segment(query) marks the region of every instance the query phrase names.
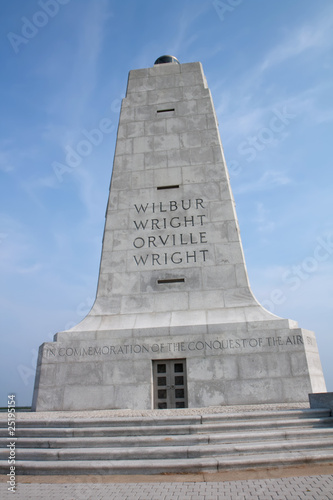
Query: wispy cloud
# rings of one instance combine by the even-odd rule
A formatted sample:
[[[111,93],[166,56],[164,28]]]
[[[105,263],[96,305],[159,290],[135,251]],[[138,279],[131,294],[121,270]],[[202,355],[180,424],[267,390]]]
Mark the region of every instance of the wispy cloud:
[[[267,210],[262,202],[258,202],[256,205],[256,214],[254,220],[254,221],[257,225],[257,229],[259,233],[267,234],[271,233],[274,229],[276,224],[275,223],[275,222],[270,219],[269,214],[269,210]]]
[[[57,123],[51,122],[47,125],[47,134],[62,144],[63,148],[76,141],[85,120],[85,115],[90,108],[89,103],[92,94],[95,90],[98,80],[98,66],[100,53],[103,45],[105,24],[112,17],[107,0],[102,1],[91,4],[81,11],[77,18],[77,28],[73,36],[73,44],[76,44],[75,61],[68,73],[66,68],[66,80],[57,93],[53,97],[49,104],[49,111],[53,119],[57,115]],[[58,59],[53,61],[53,65],[63,72],[63,52],[58,50]]]
[[[40,263],[37,263],[32,265],[23,267],[18,266],[15,271],[19,274],[33,274],[40,271],[43,267]]]
[[[306,24],[301,26],[297,29],[292,31],[282,42],[268,52],[259,67],[262,72],[269,68],[285,62],[285,61],[298,56],[312,49],[331,46],[333,42],[332,34],[333,22],[333,11],[331,7],[327,12],[322,12],[312,24]]]
[[[4,173],[9,173],[14,171],[15,169],[14,150],[13,145],[13,141],[8,139],[2,139],[0,142],[0,171]]]
[[[42,80],[50,83],[45,101],[41,105],[48,116],[37,134],[41,134],[43,145],[37,152],[30,152],[21,147],[17,149],[20,155],[18,159],[13,146],[11,152],[0,154],[0,171],[3,165],[11,165],[10,160],[11,156],[16,159],[19,166],[27,166],[27,159],[32,160],[30,169],[25,168],[21,177],[17,179],[19,185],[32,201],[43,209],[45,200],[43,189],[60,189],[61,185],[52,169],[52,163],[56,161],[66,164],[65,159],[68,147],[75,149],[79,141],[83,139],[82,132],[84,128],[90,129],[96,126],[95,108],[91,107],[91,99],[95,97],[99,83],[100,55],[103,47],[106,25],[112,17],[109,1],[105,0],[99,2],[91,3],[81,10],[75,8],[71,14],[76,16],[74,31],[68,37],[72,42],[73,47],[69,53],[71,57],[75,56],[74,62],[68,70],[68,65],[64,65],[64,58],[68,63],[66,47],[59,45],[58,50],[52,55],[52,64],[47,62],[45,66],[35,64],[34,70]],[[71,176],[71,180],[76,186],[77,192],[81,195],[89,190],[85,185],[89,183],[82,181],[83,173]],[[87,194],[81,196],[86,205],[89,213],[92,209],[92,203]],[[33,154],[38,155],[38,161],[33,158]],[[56,85],[57,81],[61,81],[61,85]]]
[[[14,170],[14,166],[10,159],[8,152],[0,151],[0,171],[4,173],[8,173],[13,171]]]
[[[241,137],[255,132],[259,127],[266,126],[267,115],[272,109],[284,105],[301,117],[308,111],[313,119],[319,123],[330,122],[333,118],[333,110],[317,103],[318,98],[326,93],[331,95],[330,84],[324,81],[315,83],[311,80],[298,80],[298,87],[287,95],[285,91],[285,85],[272,84],[267,77],[270,69],[277,68],[282,64],[302,55],[307,57],[299,60],[308,67],[318,54],[313,49],[327,50],[333,43],[332,31],[333,27],[333,8],[321,10],[311,24],[300,24],[291,31],[286,33],[282,42],[267,49],[257,64],[253,65],[248,71],[244,70],[239,73],[239,81],[234,78],[231,89],[227,81],[218,82],[213,93],[217,114],[222,115],[221,128],[226,130],[228,141],[236,137]]]
[[[177,20],[177,32],[175,37],[174,37],[170,47],[174,55],[181,53],[185,54],[196,40],[200,37],[197,31],[192,29],[194,24],[205,12],[210,10],[211,6],[209,2],[200,2],[200,4],[192,3],[190,9],[188,4],[182,10]]]
[[[267,170],[262,175],[262,176],[252,182],[244,183],[239,184],[234,190],[235,195],[259,191],[269,190],[284,186],[292,182],[290,178],[283,172]]]
[[[320,313],[331,311],[332,283],[331,277],[332,271],[332,259],[319,263],[317,268],[307,272],[302,267],[302,262],[292,262],[288,265],[269,265],[252,268],[251,273],[255,279],[256,296],[262,303],[268,301],[272,303],[272,308],[275,313],[279,313],[283,308],[291,310],[295,320],[303,315],[304,304],[311,304],[318,312],[318,322],[320,318]],[[278,288],[282,292],[279,298],[282,299],[277,302],[272,301],[272,293]],[[299,268],[302,268],[302,273],[299,275]],[[298,274],[296,274],[295,269],[297,270]]]
[[[85,224],[90,224],[98,222],[98,216],[100,216],[100,197],[96,195],[96,184],[94,178],[89,168],[81,169],[76,170],[75,175],[76,181],[78,184],[79,197],[85,209]]]
[[[305,121],[309,126],[309,123],[316,124],[328,123],[333,121],[333,107],[329,105],[331,92],[331,87],[329,82],[320,82],[300,92],[289,93],[288,98],[284,99],[275,96],[274,100],[270,100],[255,103],[245,102],[236,109],[222,110],[227,107],[227,103],[221,101],[218,110],[218,114],[222,112],[221,128],[225,146],[236,139],[240,143],[248,137],[256,135],[263,127],[268,128],[271,120],[276,110],[282,114],[284,109],[287,116],[292,116],[281,131],[274,134],[275,143],[277,143],[286,138],[290,131],[290,125],[299,124]]]
[[[41,269],[41,265],[37,261],[37,256],[35,255],[34,242],[33,242],[28,229],[16,219],[8,215],[0,214],[0,225],[2,234],[7,236],[3,239],[0,245],[0,265],[1,273],[5,274],[9,273],[18,274],[22,274],[28,272],[33,273],[38,271]]]
[[[198,30],[193,30],[193,26],[200,16],[211,9],[211,5],[210,2],[203,2],[199,4],[192,3],[190,9],[187,4],[174,19],[174,23],[173,32],[165,46],[164,53],[168,52],[176,57],[180,58],[180,54],[182,54],[184,58],[189,51],[191,47],[199,38]],[[156,52],[156,41],[153,46],[151,42],[142,48],[140,52],[133,62],[133,66],[138,68],[147,67],[147,61],[151,61],[151,65],[153,65],[152,52],[152,47]],[[181,63],[188,62],[192,62],[189,60],[180,60]],[[155,59],[162,54],[154,54]],[[195,61],[199,60],[201,58],[196,58]]]

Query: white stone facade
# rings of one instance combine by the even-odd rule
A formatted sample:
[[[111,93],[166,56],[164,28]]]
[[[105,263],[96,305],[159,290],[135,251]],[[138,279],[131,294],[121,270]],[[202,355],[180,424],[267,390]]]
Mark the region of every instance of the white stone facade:
[[[254,297],[249,285],[234,204],[211,96],[200,63],[181,64],[169,63],[130,72],[126,96],[122,104],[106,220],[97,295],[93,308],[84,320],[72,329],[56,334],[55,342],[42,344],[39,355],[33,405],[36,410],[67,410],[116,408],[149,409],[156,406],[152,366],[155,360],[181,359],[186,361],[187,406],[191,407],[221,405],[298,402],[306,400],[308,393],[326,391],[314,333],[298,328],[294,321],[279,318],[265,310]]]

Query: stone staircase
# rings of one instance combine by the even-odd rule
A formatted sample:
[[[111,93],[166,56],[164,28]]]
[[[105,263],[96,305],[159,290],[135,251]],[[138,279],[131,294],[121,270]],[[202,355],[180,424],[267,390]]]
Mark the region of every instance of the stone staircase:
[[[28,419],[18,419],[16,433],[16,473],[36,475],[45,474],[142,474],[213,472],[224,470],[264,467],[277,467],[307,464],[333,463],[333,418],[330,409],[297,409],[293,410],[258,411],[230,413],[164,416],[162,412],[157,416],[135,417],[87,418],[75,417],[42,419],[32,414]],[[0,474],[9,473],[8,456],[8,439],[7,421],[1,420],[0,425]]]

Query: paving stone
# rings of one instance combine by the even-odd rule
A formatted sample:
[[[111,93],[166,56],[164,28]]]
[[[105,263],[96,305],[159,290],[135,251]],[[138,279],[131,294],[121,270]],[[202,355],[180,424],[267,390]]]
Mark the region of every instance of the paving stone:
[[[2,500],[13,498],[20,500],[101,500],[107,499],[114,500],[219,500],[226,498],[233,500],[248,500],[252,498],[259,500],[333,500],[333,474],[323,476],[291,477],[286,478],[219,482],[210,483],[205,482],[187,483],[138,483],[116,484],[112,483],[96,484],[89,483],[75,484],[42,484],[36,483],[30,484],[18,483],[14,498],[12,492],[8,492],[6,483],[0,483],[0,494]]]

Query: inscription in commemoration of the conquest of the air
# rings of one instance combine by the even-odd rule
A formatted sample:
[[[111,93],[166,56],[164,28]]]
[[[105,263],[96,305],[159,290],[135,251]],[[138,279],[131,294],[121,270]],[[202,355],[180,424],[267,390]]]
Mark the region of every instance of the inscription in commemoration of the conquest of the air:
[[[204,200],[200,198],[176,201],[172,200],[166,203],[156,203],[134,204],[135,213],[139,216],[133,223],[135,234],[132,244],[136,251],[133,256],[136,266],[152,265],[153,266],[191,264],[206,262],[209,249],[203,247],[208,243],[205,228],[207,216],[204,212],[205,208]]]

